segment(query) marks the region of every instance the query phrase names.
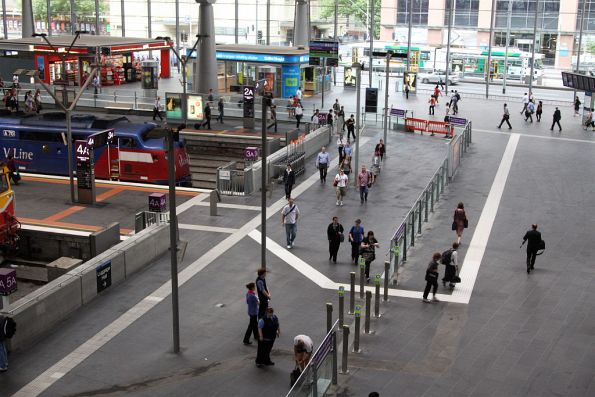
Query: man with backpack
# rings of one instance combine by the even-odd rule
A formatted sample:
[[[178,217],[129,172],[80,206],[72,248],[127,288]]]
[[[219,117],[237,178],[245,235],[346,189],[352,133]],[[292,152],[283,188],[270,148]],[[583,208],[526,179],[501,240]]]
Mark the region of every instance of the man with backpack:
[[[443,285],[445,288],[448,281],[450,289],[454,289],[455,283],[459,281],[457,274],[459,269],[458,264],[458,251],[459,243],[454,242],[451,249],[446,250],[442,254],[441,260],[441,264],[445,265],[445,272],[443,280],[442,278]]]
[[[0,316],[0,372],[6,372],[8,369],[8,360],[7,351],[5,343],[5,340],[13,337],[16,332],[16,322],[10,317]]]

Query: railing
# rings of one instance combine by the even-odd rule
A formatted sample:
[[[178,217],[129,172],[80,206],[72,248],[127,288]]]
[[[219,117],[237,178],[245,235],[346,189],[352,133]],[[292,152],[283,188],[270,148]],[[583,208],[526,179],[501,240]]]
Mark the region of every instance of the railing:
[[[339,319],[333,325],[310,360],[308,364],[304,369],[295,383],[286,396],[287,397],[315,397],[324,396],[330,387],[337,384],[337,346],[336,331]]]
[[[304,173],[305,171],[305,146],[303,141],[299,142],[291,143],[285,147],[286,154],[282,157],[274,160],[271,165],[272,169],[270,174],[270,178],[281,178],[288,163],[290,163],[296,177]]]
[[[253,183],[252,179],[253,175],[253,170],[251,166],[247,167],[242,170],[237,170],[237,162],[233,161],[225,165],[217,168],[216,179],[216,187],[220,194],[235,196],[248,195],[252,193],[252,189]]]
[[[422,225],[428,222],[429,214],[434,212],[435,203],[439,202],[442,193],[451,180],[459,166],[461,158],[467,151],[472,139],[472,127],[470,121],[463,129],[450,143],[447,155],[440,166],[436,171],[429,182],[397,228],[391,240],[388,254],[390,265],[389,277],[398,283],[398,270],[402,263],[407,262],[407,253],[409,246],[414,248],[416,237],[422,234]]]
[[[148,227],[155,225],[159,225],[169,223],[169,212],[161,212],[143,211],[136,214],[135,219],[135,234],[143,230]]]

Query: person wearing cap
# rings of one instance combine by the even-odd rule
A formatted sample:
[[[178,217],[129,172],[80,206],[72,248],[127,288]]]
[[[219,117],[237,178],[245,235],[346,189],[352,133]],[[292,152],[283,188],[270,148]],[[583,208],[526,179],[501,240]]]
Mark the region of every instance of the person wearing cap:
[[[279,321],[272,307],[268,307],[265,316],[258,321],[258,325],[259,339],[257,355],[255,362],[257,367],[276,365],[271,361],[270,354],[276,338],[280,336],[280,330]]]

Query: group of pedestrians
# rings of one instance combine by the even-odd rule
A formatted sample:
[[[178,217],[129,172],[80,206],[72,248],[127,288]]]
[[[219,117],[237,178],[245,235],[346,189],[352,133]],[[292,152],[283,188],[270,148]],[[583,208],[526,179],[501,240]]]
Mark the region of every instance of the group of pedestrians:
[[[35,92],[31,90],[26,91],[23,98],[24,108],[24,113],[38,113],[42,110],[41,93],[40,89],[36,89]],[[2,99],[4,107],[11,112],[15,113],[20,111],[20,105],[18,95],[18,89],[15,87],[4,90],[4,95]]]
[[[537,122],[540,122],[543,114],[543,103],[541,100],[537,101],[532,93],[525,93],[521,99],[523,107],[519,113],[525,117],[525,122],[533,123],[533,114],[535,114]],[[553,115],[552,124],[550,128],[553,132],[554,126],[558,126],[559,132],[563,131],[560,122],[561,118],[561,110],[556,106]],[[497,128],[501,128],[502,124],[506,123],[511,130],[512,126],[510,122],[510,112],[506,102],[504,103],[502,117],[500,123]],[[577,106],[580,106],[580,101],[576,97],[575,106],[575,114],[577,111]]]

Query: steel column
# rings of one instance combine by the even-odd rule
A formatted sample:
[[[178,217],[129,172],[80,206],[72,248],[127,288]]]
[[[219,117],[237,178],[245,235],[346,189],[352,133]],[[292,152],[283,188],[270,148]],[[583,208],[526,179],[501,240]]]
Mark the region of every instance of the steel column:
[[[491,70],[492,48],[492,42],[494,26],[494,19],[496,4],[496,0],[492,0],[490,19],[489,44],[488,42],[488,59],[486,85],[486,98],[489,98],[489,89],[491,74]]]
[[[529,94],[531,94],[532,89],[533,85],[533,81],[535,61],[535,48],[537,44],[537,25],[539,5],[539,0],[535,0],[535,15],[534,19],[533,38],[532,52],[531,63],[530,73],[531,75],[529,81]]]

